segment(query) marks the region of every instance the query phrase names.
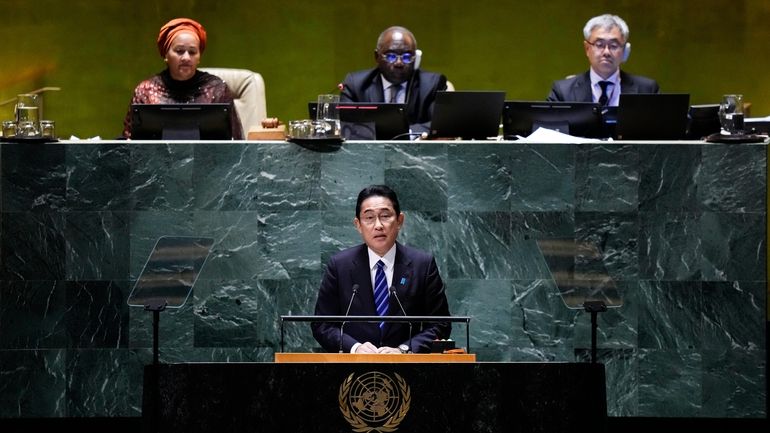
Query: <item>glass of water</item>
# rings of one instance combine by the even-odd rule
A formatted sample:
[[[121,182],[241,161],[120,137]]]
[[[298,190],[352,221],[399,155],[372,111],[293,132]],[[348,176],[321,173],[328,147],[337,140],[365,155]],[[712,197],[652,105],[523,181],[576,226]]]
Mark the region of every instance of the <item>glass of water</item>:
[[[742,134],[744,129],[743,95],[739,94],[728,94],[724,95],[720,104],[719,111],[720,122],[723,135],[724,134]]]

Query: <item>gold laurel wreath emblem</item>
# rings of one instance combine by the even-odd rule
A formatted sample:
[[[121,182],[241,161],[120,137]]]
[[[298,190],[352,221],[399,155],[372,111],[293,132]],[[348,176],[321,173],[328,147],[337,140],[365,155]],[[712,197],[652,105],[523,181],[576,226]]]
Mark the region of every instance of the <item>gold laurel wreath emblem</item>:
[[[377,432],[388,433],[397,430],[398,425],[402,422],[409,410],[411,402],[411,396],[410,389],[405,380],[398,374],[394,373],[401,395],[401,401],[398,411],[392,416],[381,426],[371,426],[353,412],[349,406],[348,399],[354,376],[352,372],[341,385],[338,397],[341,412],[346,421],[353,427],[353,431],[359,433],[368,432]]]

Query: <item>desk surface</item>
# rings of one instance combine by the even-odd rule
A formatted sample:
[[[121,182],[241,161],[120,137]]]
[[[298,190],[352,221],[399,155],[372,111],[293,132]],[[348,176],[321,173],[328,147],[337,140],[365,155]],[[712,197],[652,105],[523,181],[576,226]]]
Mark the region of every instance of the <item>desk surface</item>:
[[[588,140],[577,137],[574,141],[569,141],[561,143],[530,142],[515,140],[417,140],[410,143],[428,144],[432,143],[441,144],[506,144],[510,145],[555,144],[611,143],[622,144],[648,144],[652,145],[667,144],[694,145],[722,145],[730,143],[714,143],[701,140],[655,140],[651,141],[637,140]],[[84,145],[105,144],[157,145],[162,144],[269,144],[288,143],[284,140],[230,140],[226,141],[216,140],[203,140],[191,141],[181,140],[177,141],[147,140],[60,140],[49,144],[80,144]],[[404,141],[374,140],[370,141],[346,141],[341,144],[361,144],[382,143],[406,144],[410,142]],[[761,145],[765,147],[768,143],[768,139],[764,142],[756,143],[742,143],[742,145]],[[0,142],[0,144],[20,144],[17,142]],[[43,143],[20,143],[38,146]]]
[[[361,354],[317,353],[275,353],[275,363],[318,363],[322,362],[331,363],[471,363],[476,362],[476,354]]]

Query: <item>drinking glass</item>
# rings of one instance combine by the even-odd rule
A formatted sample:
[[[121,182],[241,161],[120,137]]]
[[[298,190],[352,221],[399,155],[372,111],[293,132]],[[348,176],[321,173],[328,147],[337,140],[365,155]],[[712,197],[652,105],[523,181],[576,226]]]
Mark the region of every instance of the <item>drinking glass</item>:
[[[7,120],[2,122],[2,137],[9,138],[16,136],[17,125],[15,121],[11,120]]]
[[[17,103],[15,107],[16,123],[27,122],[39,123],[39,106],[38,95],[34,94],[21,94],[17,96]]]
[[[337,107],[339,103],[339,95],[329,94],[318,95],[317,116],[316,120],[326,122],[326,137],[338,137],[340,134],[340,122],[338,109]]]
[[[742,94],[727,94],[724,95],[720,104],[719,111],[720,122],[723,135],[724,134],[739,134],[743,133],[744,125],[743,98]]]
[[[16,137],[27,138],[40,137],[39,122],[25,121],[17,122]]]
[[[40,120],[40,133],[42,137],[52,139],[56,138],[55,131],[55,122],[52,120]]]

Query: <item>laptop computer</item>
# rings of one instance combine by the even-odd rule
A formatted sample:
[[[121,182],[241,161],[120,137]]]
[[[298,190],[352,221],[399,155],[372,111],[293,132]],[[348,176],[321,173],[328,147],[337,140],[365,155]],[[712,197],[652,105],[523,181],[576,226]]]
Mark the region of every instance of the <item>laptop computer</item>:
[[[500,121],[506,92],[500,91],[438,91],[436,97],[429,137],[434,138],[486,139],[490,137],[496,137],[499,133]]]
[[[605,137],[600,109],[598,104],[586,102],[557,102],[535,101],[520,101],[512,100],[504,102],[503,117],[503,132],[506,139],[514,139],[518,136],[527,136],[541,127],[550,129],[575,136],[592,138]]]
[[[340,119],[341,136],[347,140],[392,140],[396,139],[409,140],[409,128],[408,117],[405,104],[383,103],[340,103],[337,107]],[[308,102],[308,112],[311,119],[315,119],[317,115],[317,102]]]
[[[684,139],[687,128],[689,104],[689,94],[635,94],[621,93],[617,113],[616,138],[622,140],[675,140]]]

